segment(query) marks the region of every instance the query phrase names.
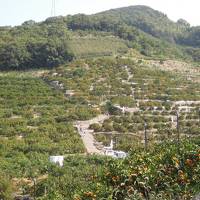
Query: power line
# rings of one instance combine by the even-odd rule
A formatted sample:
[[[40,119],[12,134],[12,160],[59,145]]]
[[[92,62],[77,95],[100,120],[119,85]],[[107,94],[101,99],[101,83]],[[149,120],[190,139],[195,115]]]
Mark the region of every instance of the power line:
[[[51,13],[51,17],[55,17],[56,15],[56,0],[52,0],[52,6]]]

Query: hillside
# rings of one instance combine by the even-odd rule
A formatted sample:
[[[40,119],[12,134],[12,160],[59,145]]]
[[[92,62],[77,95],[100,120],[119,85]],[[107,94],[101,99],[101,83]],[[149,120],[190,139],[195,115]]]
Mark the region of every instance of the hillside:
[[[88,35],[89,36],[81,37],[73,37],[68,43],[70,51],[73,52],[74,56],[77,58],[88,58],[93,57],[93,58],[97,57],[106,56],[111,56],[120,54],[124,54],[128,51],[128,47],[125,41],[116,37],[108,36],[103,36],[105,37],[100,36],[96,36]]]
[[[88,15],[80,14],[72,16],[67,16],[67,23],[69,28],[73,30],[82,30],[86,32],[91,31],[96,31],[100,32],[104,31],[110,33],[123,39],[129,41],[129,47],[136,49],[146,56],[168,57],[172,57],[174,54],[176,58],[182,58],[192,59],[198,62],[199,58],[199,42],[198,44],[200,34],[199,27],[190,27],[189,23],[182,19],[181,19],[176,22],[171,21],[166,15],[158,11],[154,10],[149,7],[145,6],[131,6],[129,7],[114,9],[92,15]]]
[[[131,6],[131,7],[115,9],[92,15],[88,15],[80,14],[71,16],[50,18],[40,23],[36,23],[33,21],[24,22],[21,26],[13,27],[0,27],[0,69],[7,70],[13,69],[17,70],[35,68],[52,68],[73,60],[74,58],[87,57],[95,57],[124,55],[129,49],[134,49],[146,56],[160,59],[167,58],[174,58],[199,62],[200,57],[199,42],[199,27],[190,27],[188,23],[181,19],[176,23],[170,20],[162,13],[145,6]],[[104,47],[106,47],[106,52]]]
[[[102,198],[109,199],[112,195],[117,196],[123,192],[123,198],[130,194],[143,200],[148,193],[153,200],[161,195],[166,199],[171,199],[186,196],[188,199],[200,191],[198,186],[199,180],[199,160],[198,156],[200,132],[199,128],[200,84],[200,70],[195,65],[173,60],[167,60],[163,61],[137,58],[114,58],[80,59],[51,70],[21,72],[1,72],[0,89],[0,139],[1,143],[0,164],[0,181],[8,195],[36,197],[37,200],[71,199],[91,200],[95,194],[97,200]],[[114,149],[129,152],[129,157],[124,160],[112,159],[102,155],[106,146],[110,143],[111,137],[115,142]],[[49,155],[63,155],[65,159],[63,169],[49,162]],[[85,156],[86,153],[90,153],[86,141],[89,136],[93,141],[93,145],[100,155],[92,156]],[[176,114],[177,110],[179,114],[179,131],[181,147],[181,154],[177,154],[179,147],[177,143],[177,121]],[[147,122],[146,130],[148,134],[148,154],[144,150],[144,122]],[[127,182],[131,174],[137,174],[139,182],[145,182],[139,186],[135,183]],[[143,186],[152,188],[145,193],[141,193]],[[119,186],[125,182],[129,185],[123,189]],[[160,172],[164,173],[164,180],[160,179]],[[127,192],[131,188],[135,190],[135,194]],[[161,184],[168,184],[168,188],[163,188]],[[160,180],[159,190],[155,186]],[[84,134],[79,130],[81,125]],[[124,105],[125,112],[121,112]],[[115,199],[121,200],[120,196]],[[181,167],[176,167],[181,163]],[[13,199],[9,197],[4,199]],[[101,120],[97,119],[102,116]]]
[[[123,8],[115,9],[114,9],[94,15],[98,18],[102,19],[106,17],[110,18],[114,18],[116,21],[127,24],[129,26],[133,26],[155,37],[157,37],[166,40],[170,42],[175,42],[177,37],[185,31],[189,29],[190,28],[189,24],[185,23],[175,23],[169,19],[166,15],[149,7],[145,6],[132,6]]]
[[[162,13],[145,6],[131,6],[131,7],[115,9],[91,15],[80,14],[71,16],[49,18],[39,23],[30,20],[17,27],[0,27],[0,200],[22,200],[26,199],[43,200],[164,200],[189,200],[200,193],[200,68],[199,27],[192,27],[182,19],[176,22],[170,20]],[[51,157],[59,156],[63,162],[63,166]]]

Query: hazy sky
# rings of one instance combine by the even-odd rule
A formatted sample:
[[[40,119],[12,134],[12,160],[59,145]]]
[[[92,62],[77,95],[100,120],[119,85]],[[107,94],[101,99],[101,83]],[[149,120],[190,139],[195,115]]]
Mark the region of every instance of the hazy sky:
[[[89,14],[94,13],[112,8],[114,8],[132,5],[147,5],[153,8],[163,12],[168,15],[169,18],[175,21],[180,18],[186,19],[190,24],[195,25],[200,25],[200,11],[199,13],[200,5],[200,0],[56,0],[56,15],[64,15],[80,13],[84,13]],[[7,25],[18,25],[27,20],[32,19],[36,21],[41,21],[51,16],[52,0],[0,0],[0,26]]]

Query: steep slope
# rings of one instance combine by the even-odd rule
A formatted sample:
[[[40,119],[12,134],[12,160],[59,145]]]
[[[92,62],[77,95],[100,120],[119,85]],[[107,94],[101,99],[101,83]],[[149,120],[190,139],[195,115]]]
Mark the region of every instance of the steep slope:
[[[200,52],[198,48],[200,46],[196,40],[200,36],[198,27],[190,27],[189,23],[182,19],[181,19],[176,22],[171,21],[166,15],[149,7],[145,6],[131,6],[129,7],[114,9],[92,15],[79,14],[72,16],[66,16],[67,25],[70,30],[77,31],[82,31],[86,33],[95,33],[106,32],[113,35],[117,36],[125,40],[129,41],[129,47],[137,49],[141,53],[147,56],[168,57],[172,57],[184,59],[192,59],[199,62],[200,55],[199,57]]]
[[[183,19],[180,19],[176,22],[174,22],[168,18],[166,14],[163,13],[146,6],[131,6],[127,7],[115,9],[113,9],[100,13],[98,13],[92,16],[101,20],[106,18],[109,19],[113,19],[121,23],[125,23],[126,25],[135,27],[144,32],[153,36],[172,43],[176,43],[181,45],[185,45],[193,47],[200,47],[200,27],[190,27],[189,23]]]
[[[37,23],[31,20],[24,23],[20,26],[16,27],[0,27],[0,70],[39,68],[44,67],[50,68],[58,66],[74,59],[74,58],[87,57],[122,55],[127,52],[128,48],[134,48],[142,54],[149,57],[156,57],[157,59],[170,58],[199,61],[200,59],[200,31],[199,27],[191,27],[185,20],[180,20],[176,23],[168,19],[166,15],[149,7],[143,6],[132,6],[128,7],[115,9],[91,15],[78,14],[71,16],[49,18],[43,22]]]
[[[189,28],[189,24],[187,23],[179,23],[182,22],[176,23],[172,21],[164,14],[149,7],[145,6],[129,6],[131,7],[127,7],[116,9],[114,9],[94,15],[100,18],[109,17],[115,18],[116,20],[127,24],[127,25],[136,27],[145,32],[152,35],[152,36],[164,39],[171,42],[174,42],[176,38],[179,34],[181,34]]]
[[[8,70],[12,69],[16,70],[32,68],[46,67],[51,68],[72,60],[73,56],[71,52],[69,52],[67,41],[69,37],[68,32],[66,28],[62,23],[40,24],[27,22],[20,26],[7,29],[0,29],[0,70]]]

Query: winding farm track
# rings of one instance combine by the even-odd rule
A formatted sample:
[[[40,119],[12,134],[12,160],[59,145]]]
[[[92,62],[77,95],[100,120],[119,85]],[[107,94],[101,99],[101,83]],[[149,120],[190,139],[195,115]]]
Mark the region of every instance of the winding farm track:
[[[91,154],[95,154],[102,155],[105,153],[103,151],[97,148],[95,144],[96,142],[94,138],[92,133],[93,131],[89,129],[89,126],[94,123],[100,123],[104,121],[104,120],[109,118],[109,115],[100,115],[90,120],[84,121],[76,121],[74,124],[78,131],[81,136],[82,140],[87,151],[87,153]]]

